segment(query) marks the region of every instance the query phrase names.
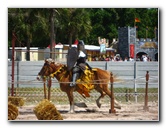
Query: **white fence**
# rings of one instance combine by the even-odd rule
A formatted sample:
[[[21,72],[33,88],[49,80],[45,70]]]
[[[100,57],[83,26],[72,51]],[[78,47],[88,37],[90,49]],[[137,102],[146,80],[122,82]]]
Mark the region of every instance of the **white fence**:
[[[153,87],[158,88],[159,78],[159,71],[158,62],[115,62],[97,61],[90,61],[92,62],[88,62],[91,67],[97,67],[102,69],[107,70],[111,72],[115,75],[124,82],[120,83],[115,83],[115,87],[135,87],[137,84],[137,88],[138,87],[145,83],[145,79],[146,71],[149,71],[149,75],[150,77],[149,82],[150,86],[148,87]],[[15,86],[20,87],[24,87],[29,86],[27,87],[41,86],[42,84],[36,80],[36,77],[38,73],[42,67],[44,63],[44,61],[15,61],[14,72],[14,80]],[[8,85],[10,88],[11,84],[12,64],[12,62],[8,62]]]
[[[114,82],[114,89],[115,89],[114,93],[118,100],[121,101],[126,97],[126,99],[130,99],[135,102],[139,101],[143,101],[144,97],[144,92],[146,80],[145,76],[147,71],[149,71],[149,75],[150,77],[148,82],[148,86],[149,90],[148,94],[150,97],[151,101],[158,101],[159,95],[159,71],[158,62],[116,62],[96,61],[91,61],[93,62],[88,62],[91,67],[97,67],[102,69],[107,70],[113,73],[114,76],[115,74],[119,80],[120,78],[120,82]],[[14,86],[15,88],[28,87],[32,88],[32,90],[29,90],[28,94],[38,93],[33,91],[32,92],[34,87],[38,87],[43,88],[43,83],[36,80],[36,77],[38,73],[42,67],[44,63],[44,61],[16,61],[14,65],[15,65],[14,76]],[[58,89],[59,85],[56,79],[52,79],[52,96],[57,98],[57,94],[64,95],[66,97],[65,93],[60,93],[62,92]],[[12,64],[10,61],[8,64],[8,87],[11,88],[12,82],[11,83]],[[91,99],[88,100],[90,100],[96,98],[96,94],[98,97],[98,93],[97,93],[93,91],[91,94]],[[27,94],[22,94],[22,92],[18,92],[19,95],[25,95]],[[39,91],[40,95],[44,95],[43,92]],[[59,92],[53,90],[56,88],[60,91]],[[37,99],[39,100],[44,97],[43,96],[39,98]],[[28,96],[30,100],[34,99]],[[107,98],[107,103],[109,100],[109,98]],[[77,98],[81,98],[78,95]]]

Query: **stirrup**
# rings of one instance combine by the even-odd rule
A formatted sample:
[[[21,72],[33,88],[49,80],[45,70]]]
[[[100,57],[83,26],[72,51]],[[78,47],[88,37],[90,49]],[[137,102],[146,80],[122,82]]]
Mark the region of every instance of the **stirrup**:
[[[72,87],[77,85],[73,83],[70,83],[71,88]]]

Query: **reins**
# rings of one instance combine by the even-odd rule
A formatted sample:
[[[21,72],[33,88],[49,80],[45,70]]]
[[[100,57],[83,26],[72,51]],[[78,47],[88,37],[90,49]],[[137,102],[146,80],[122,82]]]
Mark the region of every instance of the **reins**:
[[[58,72],[59,73],[62,73],[62,76],[61,74],[61,76],[60,76],[59,80],[61,83],[61,81],[66,73],[66,71],[63,72],[63,73],[62,72],[64,66],[65,68],[65,65],[62,65],[58,70],[51,74],[50,73],[50,77],[54,78],[55,74],[56,76]]]
[[[61,83],[62,82],[63,84],[63,81],[62,81],[67,71],[65,71],[64,67],[65,69],[65,65],[60,65],[58,69],[54,72],[49,75],[50,76],[43,76],[44,79],[47,79],[49,77],[53,78],[59,73],[61,74],[57,77],[60,77],[58,79],[60,80],[57,80]],[[97,82],[98,84],[98,82],[102,82],[106,80],[109,80],[107,79],[102,79],[98,80],[92,79],[94,80],[86,81],[90,84],[95,84]],[[49,71],[51,67],[53,70],[54,68],[49,65]],[[78,82],[81,83],[83,82]],[[85,80],[84,82],[86,82]],[[100,84],[101,84],[102,83],[100,83]]]

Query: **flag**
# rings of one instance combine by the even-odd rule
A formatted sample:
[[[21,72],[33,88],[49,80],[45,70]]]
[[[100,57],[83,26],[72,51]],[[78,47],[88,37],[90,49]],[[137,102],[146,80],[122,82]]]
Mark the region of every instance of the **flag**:
[[[137,18],[135,18],[135,22],[139,22],[141,21]]]

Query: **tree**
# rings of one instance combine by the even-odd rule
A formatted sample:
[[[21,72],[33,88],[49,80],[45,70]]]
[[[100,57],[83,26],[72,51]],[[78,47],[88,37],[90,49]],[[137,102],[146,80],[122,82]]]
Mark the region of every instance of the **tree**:
[[[148,38],[155,38],[154,29],[156,27],[158,27],[158,8],[50,8],[8,8],[8,39],[8,45],[11,46],[12,32],[14,30],[20,42],[16,42],[16,46],[27,46],[46,47],[53,41],[57,42],[61,42],[62,44],[66,44],[66,43],[71,45],[76,39],[83,39],[86,44],[91,44],[98,45],[98,36],[109,39],[111,43],[112,38],[118,38],[118,27],[123,27],[127,26],[134,27],[134,20],[136,17],[140,19],[141,22],[136,24],[138,27],[138,38],[145,38],[146,32],[146,26],[148,26]],[[52,20],[50,20],[51,11],[52,9],[54,14]],[[54,34],[51,33],[51,21],[53,21],[53,25],[52,30]],[[50,41],[51,34],[52,36],[52,41]]]
[[[32,38],[31,32],[32,30],[32,19],[30,18],[32,15],[31,11],[30,9],[26,10],[25,9],[21,9],[17,8],[19,9],[12,9],[9,11],[9,15],[12,17],[15,17],[12,19],[13,18],[9,19],[11,18],[8,19],[15,21],[12,23],[14,23],[11,28],[12,28],[12,30],[8,32],[14,31],[17,35],[21,33],[22,36],[24,36],[24,41],[26,42],[27,50],[27,55],[26,53],[27,57],[26,56],[27,60],[30,60],[29,50],[30,46],[30,42]]]
[[[64,26],[63,27],[62,31],[68,35],[67,38],[68,38],[67,40],[69,45],[71,45],[74,40],[77,39],[84,38],[89,36],[89,33],[91,29],[91,24],[88,12],[87,13],[86,9],[80,8],[65,8],[67,9],[63,9],[63,14],[61,15],[61,19],[63,19],[62,22]]]

